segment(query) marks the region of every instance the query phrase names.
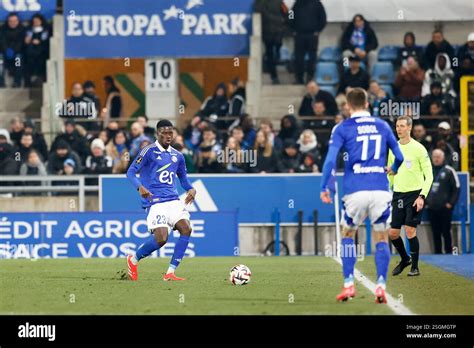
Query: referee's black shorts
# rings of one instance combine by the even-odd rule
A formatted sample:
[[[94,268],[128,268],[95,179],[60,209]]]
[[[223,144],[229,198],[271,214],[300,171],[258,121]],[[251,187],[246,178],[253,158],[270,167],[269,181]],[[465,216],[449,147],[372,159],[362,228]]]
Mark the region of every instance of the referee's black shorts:
[[[392,200],[392,211],[391,228],[397,229],[401,229],[402,225],[413,227],[417,227],[418,224],[420,224],[422,211],[417,212],[415,207],[413,205],[415,201],[418,197],[421,191],[420,189],[415,191],[405,192],[394,192]]]

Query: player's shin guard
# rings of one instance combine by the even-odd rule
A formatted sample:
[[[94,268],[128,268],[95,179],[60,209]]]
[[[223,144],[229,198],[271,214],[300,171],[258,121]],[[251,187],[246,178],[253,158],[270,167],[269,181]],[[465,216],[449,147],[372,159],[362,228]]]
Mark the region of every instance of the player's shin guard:
[[[148,256],[153,252],[161,247],[152,235],[136,252],[135,257],[137,261],[144,258]]]
[[[408,240],[410,248],[410,253],[412,260],[412,269],[418,269],[419,248],[419,241],[417,237],[417,236],[414,237]]]
[[[167,273],[171,273],[172,272],[178,267],[184,256],[188,245],[190,236],[182,235],[181,235],[176,243],[173,255],[171,259],[170,265]]]
[[[345,281],[345,284],[348,279],[353,279],[354,268],[356,260],[356,250],[353,238],[343,238],[341,242],[342,246],[341,254],[341,258],[343,269],[343,273]]]
[[[386,282],[388,269],[390,261],[390,253],[388,243],[384,241],[376,243],[375,261],[377,272],[377,280],[384,283]]]

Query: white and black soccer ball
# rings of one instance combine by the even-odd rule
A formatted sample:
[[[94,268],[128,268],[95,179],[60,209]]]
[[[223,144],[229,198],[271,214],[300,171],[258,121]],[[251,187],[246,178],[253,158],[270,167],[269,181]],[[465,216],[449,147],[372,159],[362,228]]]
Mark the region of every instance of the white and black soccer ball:
[[[235,285],[245,285],[249,283],[251,278],[251,273],[250,269],[246,266],[242,264],[233,267],[230,271],[229,279],[232,284]]]

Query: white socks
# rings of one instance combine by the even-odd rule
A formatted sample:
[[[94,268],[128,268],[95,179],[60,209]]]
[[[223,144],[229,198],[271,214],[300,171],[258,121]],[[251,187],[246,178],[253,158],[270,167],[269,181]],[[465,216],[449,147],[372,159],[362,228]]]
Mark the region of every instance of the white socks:
[[[132,255],[131,260],[131,261],[133,265],[137,265],[138,263],[138,261],[135,255]]]
[[[176,268],[175,266],[171,265],[170,265],[166,273],[167,274],[174,273]]]

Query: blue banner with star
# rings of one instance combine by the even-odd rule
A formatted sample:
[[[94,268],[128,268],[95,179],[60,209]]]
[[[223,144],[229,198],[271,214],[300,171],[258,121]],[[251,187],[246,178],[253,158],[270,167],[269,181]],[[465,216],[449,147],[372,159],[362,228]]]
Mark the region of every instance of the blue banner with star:
[[[232,57],[249,55],[249,38],[252,32],[251,24],[252,20],[253,0],[229,1],[225,0],[102,0],[68,0],[64,2],[65,38],[65,57],[70,58],[137,58],[160,57],[174,58],[185,57]]]

